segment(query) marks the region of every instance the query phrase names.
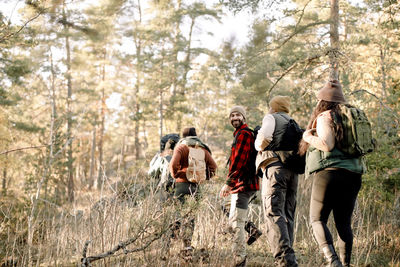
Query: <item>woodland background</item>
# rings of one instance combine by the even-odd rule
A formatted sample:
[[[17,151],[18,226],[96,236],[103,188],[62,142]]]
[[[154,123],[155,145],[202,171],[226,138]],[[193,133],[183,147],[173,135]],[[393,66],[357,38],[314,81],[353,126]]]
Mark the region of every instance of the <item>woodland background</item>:
[[[168,205],[161,208],[154,199],[154,182],[146,174],[150,160],[159,149],[159,138],[168,133],[180,133],[184,127],[194,126],[202,140],[210,146],[219,168],[217,177],[204,187],[204,199],[198,204],[192,203],[183,209],[198,214],[194,241],[196,249],[192,265],[224,266],[230,263],[229,238],[223,234],[226,220],[220,209],[221,200],[216,196],[226,174],[225,166],[233,131],[227,118],[229,108],[236,103],[247,107],[249,126],[260,125],[270,98],[280,93],[291,97],[291,115],[304,127],[316,102],[315,93],[329,77],[334,57],[336,70],[348,102],[362,108],[370,119],[378,145],[376,151],[367,156],[368,171],[363,177],[363,183],[353,221],[355,238],[353,264],[357,266],[400,266],[400,260],[400,100],[400,4],[393,0],[328,1],[312,0],[247,0],[225,1],[154,0],[44,1],[26,0],[22,8],[13,11],[22,16],[19,22],[11,21],[8,14],[0,13],[0,258],[2,266],[75,266],[90,256],[110,252],[100,260],[93,260],[92,264],[101,266],[164,265],[189,265],[178,256],[179,245],[175,244],[166,260],[161,260],[160,249],[165,232],[174,217],[174,208]],[[302,179],[299,185],[295,247],[300,263],[305,266],[320,266],[322,258],[312,237],[308,221],[308,209],[311,181]],[[250,25],[245,43],[238,46],[237,36],[225,41],[216,49],[210,49],[201,39],[230,12],[248,14]],[[249,250],[249,266],[271,266],[273,260],[263,235]],[[330,11],[336,3],[339,8],[337,24],[339,45],[332,45],[332,26],[335,22]],[[1,0],[4,4],[13,5],[16,1]]]

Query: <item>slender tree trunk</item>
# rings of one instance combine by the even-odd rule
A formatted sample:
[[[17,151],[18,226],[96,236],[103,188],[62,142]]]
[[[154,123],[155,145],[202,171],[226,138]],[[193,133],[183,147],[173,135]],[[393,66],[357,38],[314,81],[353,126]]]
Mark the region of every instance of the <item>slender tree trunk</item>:
[[[338,57],[337,59],[339,48],[339,0],[331,0],[330,18],[331,22],[330,27],[330,42],[331,46],[330,57],[330,79],[334,79],[338,80],[339,76],[338,68],[339,70]]]
[[[164,86],[162,82],[160,82],[159,87],[159,129],[160,141],[162,137],[163,136],[164,118]],[[160,74],[162,78],[164,75],[164,66],[165,52],[163,49],[162,54],[162,59],[160,65]]]
[[[74,197],[74,181],[73,172],[72,139],[72,107],[71,109],[72,101],[72,89],[71,66],[71,53],[69,35],[69,26],[66,24],[64,24],[65,34],[66,49],[67,57],[66,61],[67,71],[67,87],[68,91],[67,102],[67,138],[68,142],[67,157],[68,179],[67,185],[68,193],[68,200],[73,203]],[[66,18],[65,11],[63,8],[63,14],[65,20]]]
[[[190,70],[191,54],[191,46],[193,31],[195,23],[195,18],[192,18],[189,33],[186,56],[184,64],[184,71],[181,83],[180,84],[180,88],[179,93],[183,99],[186,93],[187,75]],[[182,116],[177,117],[177,127],[178,133],[182,128]]]
[[[51,111],[50,132],[50,141],[51,143],[49,157],[52,158],[53,156],[53,147],[56,140],[55,139],[55,123],[57,116],[56,101],[55,86],[56,74],[54,68],[52,53],[51,47],[49,47],[50,55],[50,60],[51,80],[50,97],[51,107]],[[44,184],[45,198],[47,197],[48,187],[48,177],[45,178]],[[47,167],[49,168],[48,172],[49,176],[52,172],[52,166],[50,165]]]
[[[27,219],[28,231],[27,235],[28,257],[28,266],[33,266],[33,257],[32,253],[33,247],[33,239],[35,231],[37,224],[36,217],[36,213],[37,205],[43,185],[49,176],[54,159],[54,152],[55,130],[56,107],[55,100],[55,86],[52,80],[51,94],[51,107],[52,107],[50,128],[49,139],[50,146],[49,151],[48,159],[45,166],[41,180],[37,184],[37,190],[35,194],[31,198],[31,208],[30,213]],[[52,67],[52,75],[55,75],[53,65]],[[51,64],[53,62],[51,56]]]
[[[177,94],[179,93],[179,84],[178,75],[179,77],[178,68],[174,67],[172,73],[172,95],[170,99],[170,110],[171,108],[174,119],[177,123],[176,127],[176,131],[180,132],[180,123],[179,121],[182,117],[179,111],[178,104]],[[175,30],[174,34],[175,34],[174,42],[173,55],[174,60],[173,62],[173,66],[179,66],[178,55],[180,48],[180,39],[181,31],[180,27],[181,21],[180,19],[176,21]],[[182,2],[183,1],[179,0],[177,2],[177,7],[176,11],[179,11],[181,8]]]
[[[105,120],[105,105],[106,107],[105,98],[105,89],[103,85],[102,87],[101,100],[101,121],[99,135],[99,145],[98,143],[99,159],[98,173],[97,184],[97,189],[100,190],[104,181],[104,176],[103,155],[103,140],[104,136]],[[101,78],[104,85],[105,77],[105,65],[103,65],[102,68],[102,78]],[[106,57],[106,51],[104,51],[104,60]]]
[[[5,156],[3,169],[2,186],[2,191],[4,195],[6,194],[7,190],[7,177],[8,161],[8,153],[6,153]],[[6,150],[8,150],[8,147],[6,147]]]
[[[134,90],[135,98],[135,121],[134,119],[135,124],[134,129],[134,133],[135,137],[134,138],[135,154],[135,158],[136,160],[140,158],[140,146],[139,133],[140,123],[139,125],[140,120],[139,116],[140,112],[139,95],[139,84],[138,86],[139,81],[137,81],[135,87],[135,92]],[[138,76],[136,77],[139,77],[140,74],[138,70],[137,74]]]
[[[141,38],[137,32],[136,32],[134,36],[134,40],[136,49],[136,57],[137,61],[136,68],[136,83],[134,88],[135,110],[135,121],[134,130],[135,138],[134,136],[135,156],[136,160],[140,158],[140,142],[139,138],[140,124],[140,99],[139,93],[142,73],[142,60],[141,56],[142,46],[142,42]],[[138,22],[140,26],[142,23],[142,13],[140,0],[138,0],[137,5],[139,16],[139,20]]]
[[[163,118],[164,120],[163,113],[163,107],[164,103],[163,98],[163,88],[160,88],[159,95],[159,110],[160,114],[159,127],[160,141],[163,135]]]
[[[125,174],[127,169],[125,157],[126,155],[126,137],[125,134],[122,138],[122,144],[121,153],[122,163],[122,167]]]
[[[383,46],[385,45],[380,45],[380,49],[381,71],[381,77],[382,81],[381,82],[382,92],[382,96],[386,99],[387,96],[386,93],[387,84],[386,83],[387,77],[385,65],[386,55],[386,51],[384,47]]]
[[[90,166],[90,170],[88,188],[91,189],[92,189],[94,182],[94,177],[95,159],[96,141],[96,128],[94,125],[93,129],[92,142],[91,151]]]

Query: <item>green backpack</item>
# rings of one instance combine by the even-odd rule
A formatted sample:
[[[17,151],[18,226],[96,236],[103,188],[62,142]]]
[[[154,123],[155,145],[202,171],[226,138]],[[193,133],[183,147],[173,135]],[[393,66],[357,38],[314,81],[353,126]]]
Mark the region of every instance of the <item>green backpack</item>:
[[[375,147],[375,141],[372,136],[371,125],[366,115],[363,111],[352,106],[347,104],[340,105],[342,117],[343,133],[343,140],[338,144],[338,148],[343,152],[349,155],[356,157],[362,156],[373,151]]]

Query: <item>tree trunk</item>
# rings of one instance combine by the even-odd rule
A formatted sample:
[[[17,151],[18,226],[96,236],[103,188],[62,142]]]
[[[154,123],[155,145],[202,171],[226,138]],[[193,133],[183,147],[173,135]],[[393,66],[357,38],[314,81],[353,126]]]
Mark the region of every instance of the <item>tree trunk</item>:
[[[386,55],[386,51],[384,45],[380,45],[379,49],[380,48],[381,72],[382,73],[381,76],[382,82],[381,80],[382,91],[382,95],[385,100],[387,96],[386,93],[387,84],[386,83],[387,77],[385,65]]]
[[[136,83],[134,89],[135,108],[134,129],[134,136],[135,158],[136,160],[140,158],[140,142],[139,138],[140,124],[140,105],[139,94],[142,70],[141,56],[142,42],[141,38],[137,32],[134,35],[134,41],[136,49],[136,57],[137,61],[136,68]],[[142,12],[141,7],[140,0],[137,1],[137,6],[139,14],[139,21],[138,21],[141,26],[142,22]]]
[[[97,184],[97,188],[99,191],[102,187],[104,180],[104,176],[103,155],[103,140],[104,136],[105,118],[105,105],[106,107],[105,98],[105,89],[103,84],[102,88],[101,99],[101,122],[99,134],[99,145],[98,143],[99,159],[98,173]],[[102,70],[102,78],[101,78],[104,85],[105,77],[105,66],[103,63]],[[104,60],[106,57],[106,51],[104,51]]]
[[[66,49],[67,57],[66,61],[67,71],[66,78],[67,76],[67,88],[68,92],[67,99],[67,140],[68,144],[67,153],[67,157],[68,179],[67,185],[68,193],[68,200],[73,203],[74,197],[74,186],[73,167],[72,144],[72,136],[71,132],[72,126],[72,110],[71,106],[72,102],[72,89],[71,66],[71,53],[69,37],[69,25],[65,23],[64,27],[66,35],[65,34]],[[66,20],[65,10],[63,9],[64,20]]]
[[[96,128],[94,125],[93,129],[92,142],[91,150],[90,167],[90,171],[88,185],[89,190],[92,189],[94,182],[94,177],[95,159],[96,141]]]
[[[50,132],[50,145],[49,160],[53,158],[54,152],[54,145],[56,141],[55,139],[56,137],[55,131],[56,131],[55,127],[55,123],[57,116],[56,101],[55,86],[56,74],[54,68],[52,52],[51,47],[49,47],[50,55],[50,61],[51,81],[50,96],[51,96],[50,100],[51,104],[51,111]],[[52,167],[50,163],[48,167],[48,172],[49,176],[45,178],[44,184],[45,198],[47,197],[48,187],[48,177],[50,176],[52,172]]]
[[[164,120],[163,113],[163,104],[164,106],[163,99],[163,88],[160,88],[159,95],[159,108],[160,118],[159,125],[160,141],[163,135],[163,118]]]
[[[330,38],[331,50],[329,55],[330,57],[330,80],[334,79],[338,81],[339,77],[338,67],[339,69],[338,62],[339,40],[339,0],[331,0],[330,19],[331,20],[330,27]]]
[[[5,156],[3,169],[2,186],[2,191],[5,196],[7,189],[7,173],[8,163],[7,165],[8,161],[8,153],[6,153]],[[8,147],[6,147],[6,150],[8,150]]]
[[[122,140],[121,157],[122,162],[122,166],[124,173],[126,173],[127,167],[125,158],[126,156],[126,137],[127,136],[123,135]]]

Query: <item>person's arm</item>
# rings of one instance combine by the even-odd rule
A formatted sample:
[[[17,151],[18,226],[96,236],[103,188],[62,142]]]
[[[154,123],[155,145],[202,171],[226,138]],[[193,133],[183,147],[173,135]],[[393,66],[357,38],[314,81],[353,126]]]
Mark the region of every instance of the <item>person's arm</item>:
[[[238,183],[239,179],[245,175],[245,168],[247,164],[250,159],[252,134],[247,131],[242,130],[236,138],[236,145],[232,151],[231,160],[228,177],[226,184],[231,187],[235,186]]]
[[[179,146],[175,148],[169,165],[171,176],[176,179],[177,178],[185,178],[186,176],[186,172],[187,168],[182,168],[181,162],[183,151],[185,145],[179,145]]]
[[[267,114],[263,119],[262,126],[258,132],[257,137],[255,141],[255,147],[257,151],[263,151],[269,144],[272,140],[273,136],[273,133],[275,129],[275,121],[274,117],[270,114]]]
[[[208,179],[214,176],[217,168],[217,165],[211,155],[207,150],[203,150],[205,151],[205,159],[207,171],[206,170],[206,175],[207,179]]]
[[[160,166],[161,158],[160,153],[157,153],[153,158],[150,163],[150,166],[148,171],[148,175],[154,177],[158,177],[160,173]]]
[[[316,128],[308,129],[310,130],[305,131],[303,135],[303,139],[312,146],[322,151],[329,152],[334,148],[335,143],[335,139],[334,130],[332,127],[330,113],[321,113],[317,118],[316,124]]]

